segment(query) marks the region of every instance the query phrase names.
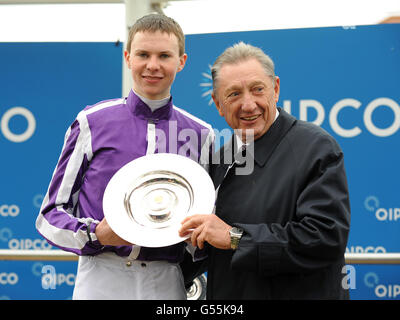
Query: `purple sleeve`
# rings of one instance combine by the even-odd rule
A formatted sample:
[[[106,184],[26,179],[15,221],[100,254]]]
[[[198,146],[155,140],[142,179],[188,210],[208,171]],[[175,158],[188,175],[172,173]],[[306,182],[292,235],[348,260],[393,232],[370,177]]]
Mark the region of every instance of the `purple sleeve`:
[[[63,149],[50,183],[47,193],[45,197],[36,221],[36,227],[38,231],[49,243],[66,251],[69,251],[79,255],[90,255],[98,253],[102,247],[94,233],[96,225],[99,222],[91,218],[79,218],[80,214],[76,204],[85,171],[88,166],[88,157],[87,146],[89,137],[81,127],[78,116],[67,132],[65,138]]]

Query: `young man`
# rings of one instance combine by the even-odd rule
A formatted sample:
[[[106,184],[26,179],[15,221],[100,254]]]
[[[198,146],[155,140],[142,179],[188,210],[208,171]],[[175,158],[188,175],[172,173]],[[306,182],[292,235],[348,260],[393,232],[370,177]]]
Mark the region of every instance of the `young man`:
[[[184,242],[171,246],[156,248],[145,248],[126,242],[113,232],[104,218],[102,203],[104,191],[111,177],[125,164],[147,154],[162,152],[178,153],[182,145],[190,152],[190,156],[206,167],[208,162],[214,137],[211,126],[173,105],[170,91],[177,72],[184,68],[187,57],[184,50],[184,35],[180,27],[174,20],[163,15],[153,14],[140,18],[130,30],[125,59],[133,78],[133,87],[128,97],[100,102],[81,111],[67,132],[61,155],[36,222],[37,229],[51,244],[80,256],[73,298],[78,299],[186,299],[186,292],[178,263],[182,260],[186,246]],[[169,134],[170,129],[177,131],[174,136],[178,137],[181,130],[189,130],[198,137],[188,141],[174,141]],[[157,139],[155,132],[163,132],[168,139]]]

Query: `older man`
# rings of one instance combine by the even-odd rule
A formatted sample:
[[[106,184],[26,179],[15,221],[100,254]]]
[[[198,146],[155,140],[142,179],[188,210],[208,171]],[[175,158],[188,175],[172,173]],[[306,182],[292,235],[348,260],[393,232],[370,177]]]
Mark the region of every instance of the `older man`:
[[[274,65],[271,59],[258,48],[243,43],[239,43],[227,49],[216,61],[212,69],[214,90],[213,99],[220,114],[235,132],[231,141],[220,150],[220,161],[212,166],[213,180],[218,193],[214,215],[196,215],[189,217],[182,222],[181,236],[191,232],[191,243],[203,249],[205,242],[209,244],[207,299],[348,299],[347,285],[342,285],[344,274],[344,254],[349,232],[350,218],[349,197],[342,151],[336,141],[320,127],[296,119],[276,106],[279,96],[280,80],[274,73]],[[237,159],[245,159],[247,163],[253,161],[252,171],[245,174],[238,174],[238,170],[243,164]],[[247,145],[245,157],[236,146]],[[231,162],[227,161],[232,154],[236,155]],[[249,133],[253,133],[253,139],[248,139]]]

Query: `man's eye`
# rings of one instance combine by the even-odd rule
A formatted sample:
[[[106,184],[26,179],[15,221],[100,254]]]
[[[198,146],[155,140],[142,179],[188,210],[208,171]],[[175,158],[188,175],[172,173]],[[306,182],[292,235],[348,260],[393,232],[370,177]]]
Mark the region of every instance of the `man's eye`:
[[[232,92],[227,96],[230,97],[235,97],[239,95],[239,92],[238,92],[234,91],[236,92]]]
[[[164,58],[168,58],[171,56],[168,54],[161,54],[161,56],[159,57]]]
[[[257,87],[253,90],[258,93],[259,93],[264,91],[264,87]]]

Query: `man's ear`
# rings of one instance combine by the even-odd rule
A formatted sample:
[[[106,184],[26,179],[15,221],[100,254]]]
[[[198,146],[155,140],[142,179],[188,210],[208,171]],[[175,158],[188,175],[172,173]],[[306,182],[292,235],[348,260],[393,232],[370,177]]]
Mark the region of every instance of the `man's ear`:
[[[276,78],[274,90],[274,97],[275,103],[277,103],[279,99],[280,89],[280,79],[277,75]]]
[[[130,54],[126,49],[124,52],[124,59],[126,63],[128,68],[131,69],[130,62]]]
[[[178,67],[177,72],[179,72],[184,68],[187,58],[187,54],[185,53],[179,58],[180,60],[180,62]]]
[[[224,114],[218,99],[216,97],[213,91],[211,94],[213,100],[220,115],[221,116],[222,116],[223,118]]]

